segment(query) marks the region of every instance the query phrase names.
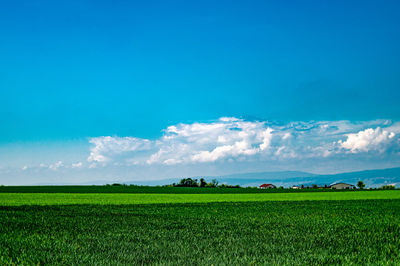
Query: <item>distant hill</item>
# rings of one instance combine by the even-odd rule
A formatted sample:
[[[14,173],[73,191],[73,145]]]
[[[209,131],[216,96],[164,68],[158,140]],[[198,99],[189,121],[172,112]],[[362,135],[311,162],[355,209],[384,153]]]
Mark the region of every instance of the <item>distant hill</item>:
[[[400,186],[400,167],[396,168],[380,169],[369,170],[354,172],[343,173],[332,175],[319,175],[318,178],[321,182],[330,182],[334,183],[341,182],[351,183],[355,184],[359,180],[361,180],[369,186],[372,187],[378,187],[383,185],[392,184]]]
[[[381,169],[369,170],[326,175],[319,175],[302,172],[280,172],[241,174],[223,176],[219,178],[220,182],[225,182],[231,184],[238,184],[244,186],[257,186],[263,183],[273,183],[278,186],[282,186],[301,185],[301,184],[308,185],[316,184],[321,185],[327,184],[328,185],[339,182],[355,184],[361,179],[368,187],[377,187],[388,184],[400,185],[400,166],[399,168]]]
[[[274,180],[277,178],[282,179],[302,177],[317,176],[314,174],[305,172],[297,171],[282,171],[278,172],[264,172],[242,173],[234,174],[219,176],[195,176],[190,178],[198,179],[203,178],[210,182],[213,179],[217,179],[221,183],[237,184],[244,185],[252,181],[256,182],[260,182],[260,180]],[[162,185],[175,183],[180,181],[181,178],[172,178],[168,179],[159,180],[139,181],[132,181],[127,183],[142,185]]]
[[[321,185],[327,184],[328,185],[339,182],[343,182],[352,184],[356,184],[361,179],[369,187],[379,187],[383,185],[392,184],[400,187],[400,167],[397,168],[381,169],[368,170],[327,175],[320,175],[311,173],[296,171],[266,172],[244,173],[234,174],[219,176],[205,176],[204,178],[208,181],[215,178],[221,183],[225,183],[235,185],[237,184],[243,186],[258,186],[264,183],[272,183],[278,186],[288,187],[294,185],[310,185],[314,184]],[[179,182],[180,178],[172,178],[163,180],[139,182],[133,181],[128,183],[143,185],[161,185],[170,184],[174,182]],[[198,179],[201,177],[192,177]]]
[[[270,178],[286,178],[303,177],[318,176],[315,174],[298,171],[281,171],[279,172],[261,172],[247,173],[235,174],[225,175],[221,177],[224,178],[229,178],[233,179],[242,178],[259,179]]]

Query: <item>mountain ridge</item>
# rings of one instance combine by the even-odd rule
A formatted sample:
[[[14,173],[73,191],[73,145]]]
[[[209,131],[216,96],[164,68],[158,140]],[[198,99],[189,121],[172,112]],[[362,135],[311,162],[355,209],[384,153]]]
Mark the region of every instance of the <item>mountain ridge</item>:
[[[217,176],[194,176],[189,178],[196,178],[194,179],[205,178],[208,182],[212,179],[217,179],[221,183],[245,186],[258,186],[264,183],[272,183],[278,186],[288,187],[294,185],[305,185],[305,186],[314,184],[321,185],[328,185],[339,182],[354,184],[355,185],[360,179],[369,187],[378,187],[383,185],[392,184],[400,187],[400,167],[393,167],[395,168],[373,169],[358,171],[333,174],[316,174],[299,171],[286,171],[264,172],[257,172],[239,173]],[[130,184],[155,185],[164,185],[178,182],[183,177],[149,181],[131,181],[126,183]]]

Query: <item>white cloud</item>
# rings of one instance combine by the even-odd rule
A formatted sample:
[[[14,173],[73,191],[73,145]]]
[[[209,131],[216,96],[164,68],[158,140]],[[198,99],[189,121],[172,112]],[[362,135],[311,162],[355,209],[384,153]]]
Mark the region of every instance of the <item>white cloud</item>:
[[[62,161],[58,161],[58,162],[49,165],[49,169],[56,171],[57,170],[61,167],[65,166],[64,165]]]
[[[169,165],[183,163],[210,162],[243,156],[251,156],[262,152],[268,150],[272,137],[273,130],[263,122],[254,121],[254,122],[245,121],[235,118],[222,118],[215,122],[205,123],[181,124],[170,126],[164,131],[165,133],[160,139],[152,141],[151,140],[127,137],[123,138],[117,137],[100,137],[91,139],[90,143],[94,144],[91,151],[88,161],[91,162],[106,163],[116,157],[126,157],[127,154],[134,155],[128,160],[132,163],[136,164],[142,162],[149,164],[159,163]]]
[[[390,131],[384,130],[380,127],[374,128],[376,129],[370,128],[366,129],[358,132],[359,133],[347,134],[347,141],[339,141],[340,146],[345,149],[349,150],[353,153],[363,152],[367,152],[371,150],[377,150],[383,152],[387,147],[395,138],[396,134]]]
[[[83,167],[83,163],[81,162],[77,162],[79,163],[72,163],[71,166],[73,168],[79,168]]]
[[[337,121],[325,121],[293,122],[288,124],[276,123],[265,121],[251,121],[230,117],[223,117],[216,121],[206,123],[178,124],[167,127],[160,138],[153,140],[131,137],[116,137],[106,136],[89,139],[92,145],[88,159],[91,168],[101,165],[105,165],[111,162],[126,165],[150,165],[155,164],[168,165],[239,161],[254,160],[262,161],[281,160],[291,160],[309,158],[323,158],[345,154],[348,150],[352,153],[360,153],[375,150],[383,151],[398,143],[397,133],[400,129],[399,124],[386,120],[377,120],[361,122]]]
[[[136,151],[145,150],[149,148],[151,143],[149,140],[131,137],[113,137],[108,136],[104,137],[91,138],[89,142],[95,145],[91,150],[90,155],[88,159],[89,162],[95,162],[104,163],[110,160],[109,156],[110,157],[120,154]]]

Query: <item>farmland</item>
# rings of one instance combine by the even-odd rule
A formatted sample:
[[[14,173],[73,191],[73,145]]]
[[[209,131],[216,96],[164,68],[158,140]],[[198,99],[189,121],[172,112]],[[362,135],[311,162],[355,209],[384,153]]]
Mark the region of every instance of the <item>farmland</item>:
[[[341,201],[252,202],[224,203],[121,205],[0,206],[0,264],[157,264],[322,264],[331,263],[360,264],[373,263],[396,264],[400,262],[400,252],[398,248],[400,241],[400,200],[376,200],[354,201]]]
[[[112,204],[118,205],[123,204],[146,204],[169,203],[197,203],[220,202],[246,202],[269,201],[294,201],[317,200],[356,200],[379,199],[400,199],[400,190],[384,191],[378,190],[376,191],[353,191],[341,192],[319,193],[304,192],[296,193],[266,193],[260,194],[256,193],[222,194],[172,194],[140,193],[136,194],[120,193],[24,193],[0,193],[0,205],[7,206],[30,205],[59,205],[82,204],[99,204],[103,205]]]
[[[320,193],[301,192],[297,193],[198,193],[194,194],[180,193],[172,194],[160,193],[0,193],[0,264],[191,264],[385,264],[400,264],[400,190],[377,191],[355,191]]]

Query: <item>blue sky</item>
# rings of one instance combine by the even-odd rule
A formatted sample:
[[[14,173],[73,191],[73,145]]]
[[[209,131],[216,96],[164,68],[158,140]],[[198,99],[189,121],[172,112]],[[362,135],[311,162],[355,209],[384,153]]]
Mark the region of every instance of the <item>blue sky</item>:
[[[313,146],[321,148],[328,142],[333,143],[346,142],[349,134],[357,134],[371,128],[368,141],[375,149],[376,155],[369,149],[346,149],[343,170],[352,170],[351,165],[357,165],[357,169],[368,168],[372,159],[377,162],[375,167],[397,166],[399,161],[397,150],[397,122],[400,118],[400,66],[399,1],[199,1],[41,1],[10,1],[1,5],[0,13],[0,167],[7,169],[29,166],[53,165],[60,161],[65,165],[81,162],[86,168],[97,161],[89,161],[91,151],[98,146],[92,140],[100,137],[135,138],[162,142],[170,126],[221,123],[219,118],[230,117],[252,122],[263,121],[263,131],[270,127],[277,132],[282,132],[276,125],[287,125],[300,121],[318,126],[338,124],[347,126],[334,138],[310,137],[303,140],[307,145],[296,142],[290,146],[299,153],[299,147]],[[190,170],[181,174],[200,174],[206,163],[211,174],[228,172],[241,155],[227,153],[213,162],[186,161],[169,167],[173,170],[186,168]],[[301,160],[274,162],[275,168],[332,172],[340,162],[330,156],[314,170]],[[246,164],[235,170],[269,170],[262,167],[270,158],[246,155]],[[210,140],[207,146],[191,146],[193,152],[181,154],[189,157],[204,151],[212,152],[218,145]],[[136,153],[112,157],[113,162],[121,163],[127,158],[139,158]],[[155,165],[139,166],[155,177],[161,177]],[[163,141],[163,147],[153,146],[145,152],[156,154],[160,149],[176,147]],[[385,149],[376,146],[374,136],[386,144]],[[260,145],[256,136],[249,146]],[[122,166],[114,171],[124,177]],[[392,132],[396,137],[388,138]],[[85,176],[95,175],[85,172]]]

